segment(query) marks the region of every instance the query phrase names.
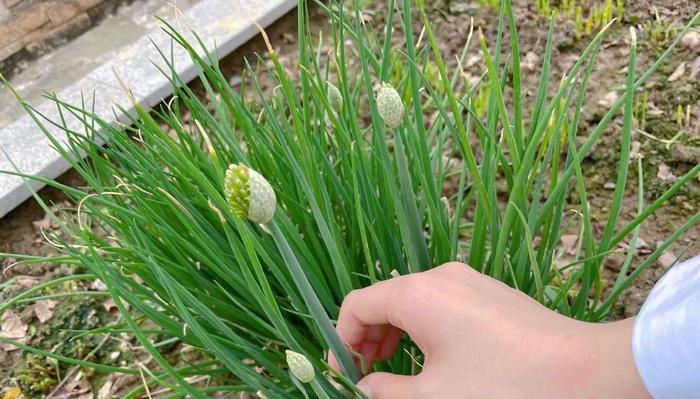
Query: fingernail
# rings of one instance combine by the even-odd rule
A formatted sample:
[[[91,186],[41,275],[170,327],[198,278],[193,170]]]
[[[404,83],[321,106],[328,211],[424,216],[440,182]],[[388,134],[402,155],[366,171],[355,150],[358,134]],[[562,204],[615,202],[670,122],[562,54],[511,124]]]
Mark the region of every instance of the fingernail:
[[[370,386],[365,384],[360,384],[356,387],[368,397],[366,398],[372,399],[372,391]]]

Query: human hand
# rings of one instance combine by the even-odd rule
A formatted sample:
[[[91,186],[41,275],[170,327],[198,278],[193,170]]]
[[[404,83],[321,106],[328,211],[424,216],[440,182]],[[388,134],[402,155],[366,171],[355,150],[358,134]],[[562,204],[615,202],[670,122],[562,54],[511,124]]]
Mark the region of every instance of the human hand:
[[[633,357],[631,343],[633,319],[608,324],[594,324],[573,320],[548,309],[526,295],[461,263],[453,262],[422,273],[417,273],[380,282],[370,287],[353,291],[344,299],[336,328],[342,340],[363,356],[369,366],[376,360],[386,360],[393,354],[405,331],[426,355],[421,373],[415,376],[404,376],[387,373],[370,373],[357,384],[370,399],[450,398],[489,399],[561,399],[594,398],[637,399],[650,398],[637,372]],[[331,366],[338,369],[338,364],[331,354],[329,361]]]

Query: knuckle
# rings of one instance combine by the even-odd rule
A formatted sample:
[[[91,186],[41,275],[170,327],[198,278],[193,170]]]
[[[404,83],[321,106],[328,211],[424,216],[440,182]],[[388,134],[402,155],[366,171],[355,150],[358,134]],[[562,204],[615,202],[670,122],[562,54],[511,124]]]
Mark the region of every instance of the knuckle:
[[[473,270],[473,269],[466,264],[461,262],[453,261],[454,262],[449,262],[442,265],[439,268],[445,271],[452,272],[474,271]]]
[[[435,269],[437,274],[452,281],[456,280],[458,281],[467,282],[478,278],[483,275],[467,264],[459,262],[450,262],[442,265]]]
[[[355,303],[356,303],[362,294],[363,289],[354,289],[348,293],[343,300],[341,307],[341,308],[345,308],[350,307]]]

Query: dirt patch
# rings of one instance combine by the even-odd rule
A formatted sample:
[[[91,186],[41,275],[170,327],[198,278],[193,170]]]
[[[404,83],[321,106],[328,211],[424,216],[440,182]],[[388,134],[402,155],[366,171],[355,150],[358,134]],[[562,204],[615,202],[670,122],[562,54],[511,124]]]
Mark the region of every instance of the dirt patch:
[[[694,77],[700,72],[700,40],[695,26],[689,38],[683,41],[638,92],[636,102],[640,107],[644,96],[646,107],[644,120],[637,114],[632,140],[634,148],[643,158],[645,204],[650,204],[664,192],[680,177],[700,162],[700,81]],[[621,23],[613,24],[594,67],[585,102],[578,134],[580,139],[587,137],[609,109],[610,103],[623,95],[629,52],[629,27],[635,27],[639,37],[637,77],[653,63],[684,25],[698,10],[698,3],[690,1],[640,1],[626,3]],[[618,164],[622,115],[621,110],[602,134],[582,165],[595,232],[602,233],[606,223]],[[497,9],[480,6],[480,2],[451,0],[432,2],[434,29],[446,60],[454,60],[464,45],[470,18],[474,18],[474,26],[482,29],[492,48],[497,30]],[[536,95],[540,67],[546,44],[548,18],[535,6],[536,2],[514,1],[514,10],[517,21],[522,68],[524,72],[523,85],[526,95],[523,101],[524,116]],[[673,199],[643,223],[640,234],[643,244],[631,265],[637,265],[666,238],[672,234],[700,209],[700,179],[693,179],[684,186]],[[695,225],[668,249],[664,256],[647,269],[624,295],[615,318],[632,316],[636,314],[651,288],[676,260],[682,261],[700,253],[700,226]],[[575,31],[575,21],[560,15],[555,28],[550,79],[550,95],[557,89],[555,83],[574,63],[592,36],[584,34],[578,37]],[[631,163],[624,204],[618,222],[619,228],[636,216],[637,177],[636,166]],[[476,77],[482,72],[481,49],[475,39],[468,51],[466,73]],[[628,243],[624,241],[606,263],[603,276],[612,279],[622,262]],[[382,27],[384,12],[375,13],[371,22],[377,28]],[[569,197],[573,209],[578,202],[578,195],[574,190]],[[504,53],[508,55],[510,44],[507,36],[504,40]],[[589,7],[603,2],[582,2]],[[551,7],[561,6],[559,2],[552,1]]]

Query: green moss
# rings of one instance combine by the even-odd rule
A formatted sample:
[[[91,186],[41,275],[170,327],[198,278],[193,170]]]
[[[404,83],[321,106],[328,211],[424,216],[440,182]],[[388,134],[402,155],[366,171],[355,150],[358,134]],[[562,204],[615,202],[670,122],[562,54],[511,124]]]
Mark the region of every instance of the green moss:
[[[646,131],[651,134],[658,138],[663,139],[671,139],[678,133],[679,129],[675,121],[669,120],[662,118],[655,117],[653,118],[647,117],[646,124]]]
[[[32,346],[63,356],[91,361],[106,364],[113,362],[108,355],[115,351],[117,343],[111,340],[102,345],[95,353],[91,353],[101,342],[104,336],[99,334],[91,334],[78,339],[71,339],[77,334],[69,330],[91,330],[113,322],[113,318],[104,308],[100,299],[81,297],[70,297],[56,304],[53,315],[47,322],[36,326],[36,333],[32,341]],[[13,378],[20,387],[26,397],[41,397],[51,390],[58,381],[59,376],[65,376],[69,369],[69,365],[29,353],[24,353],[22,360],[15,370]],[[93,375],[94,370],[83,370],[84,375]]]

